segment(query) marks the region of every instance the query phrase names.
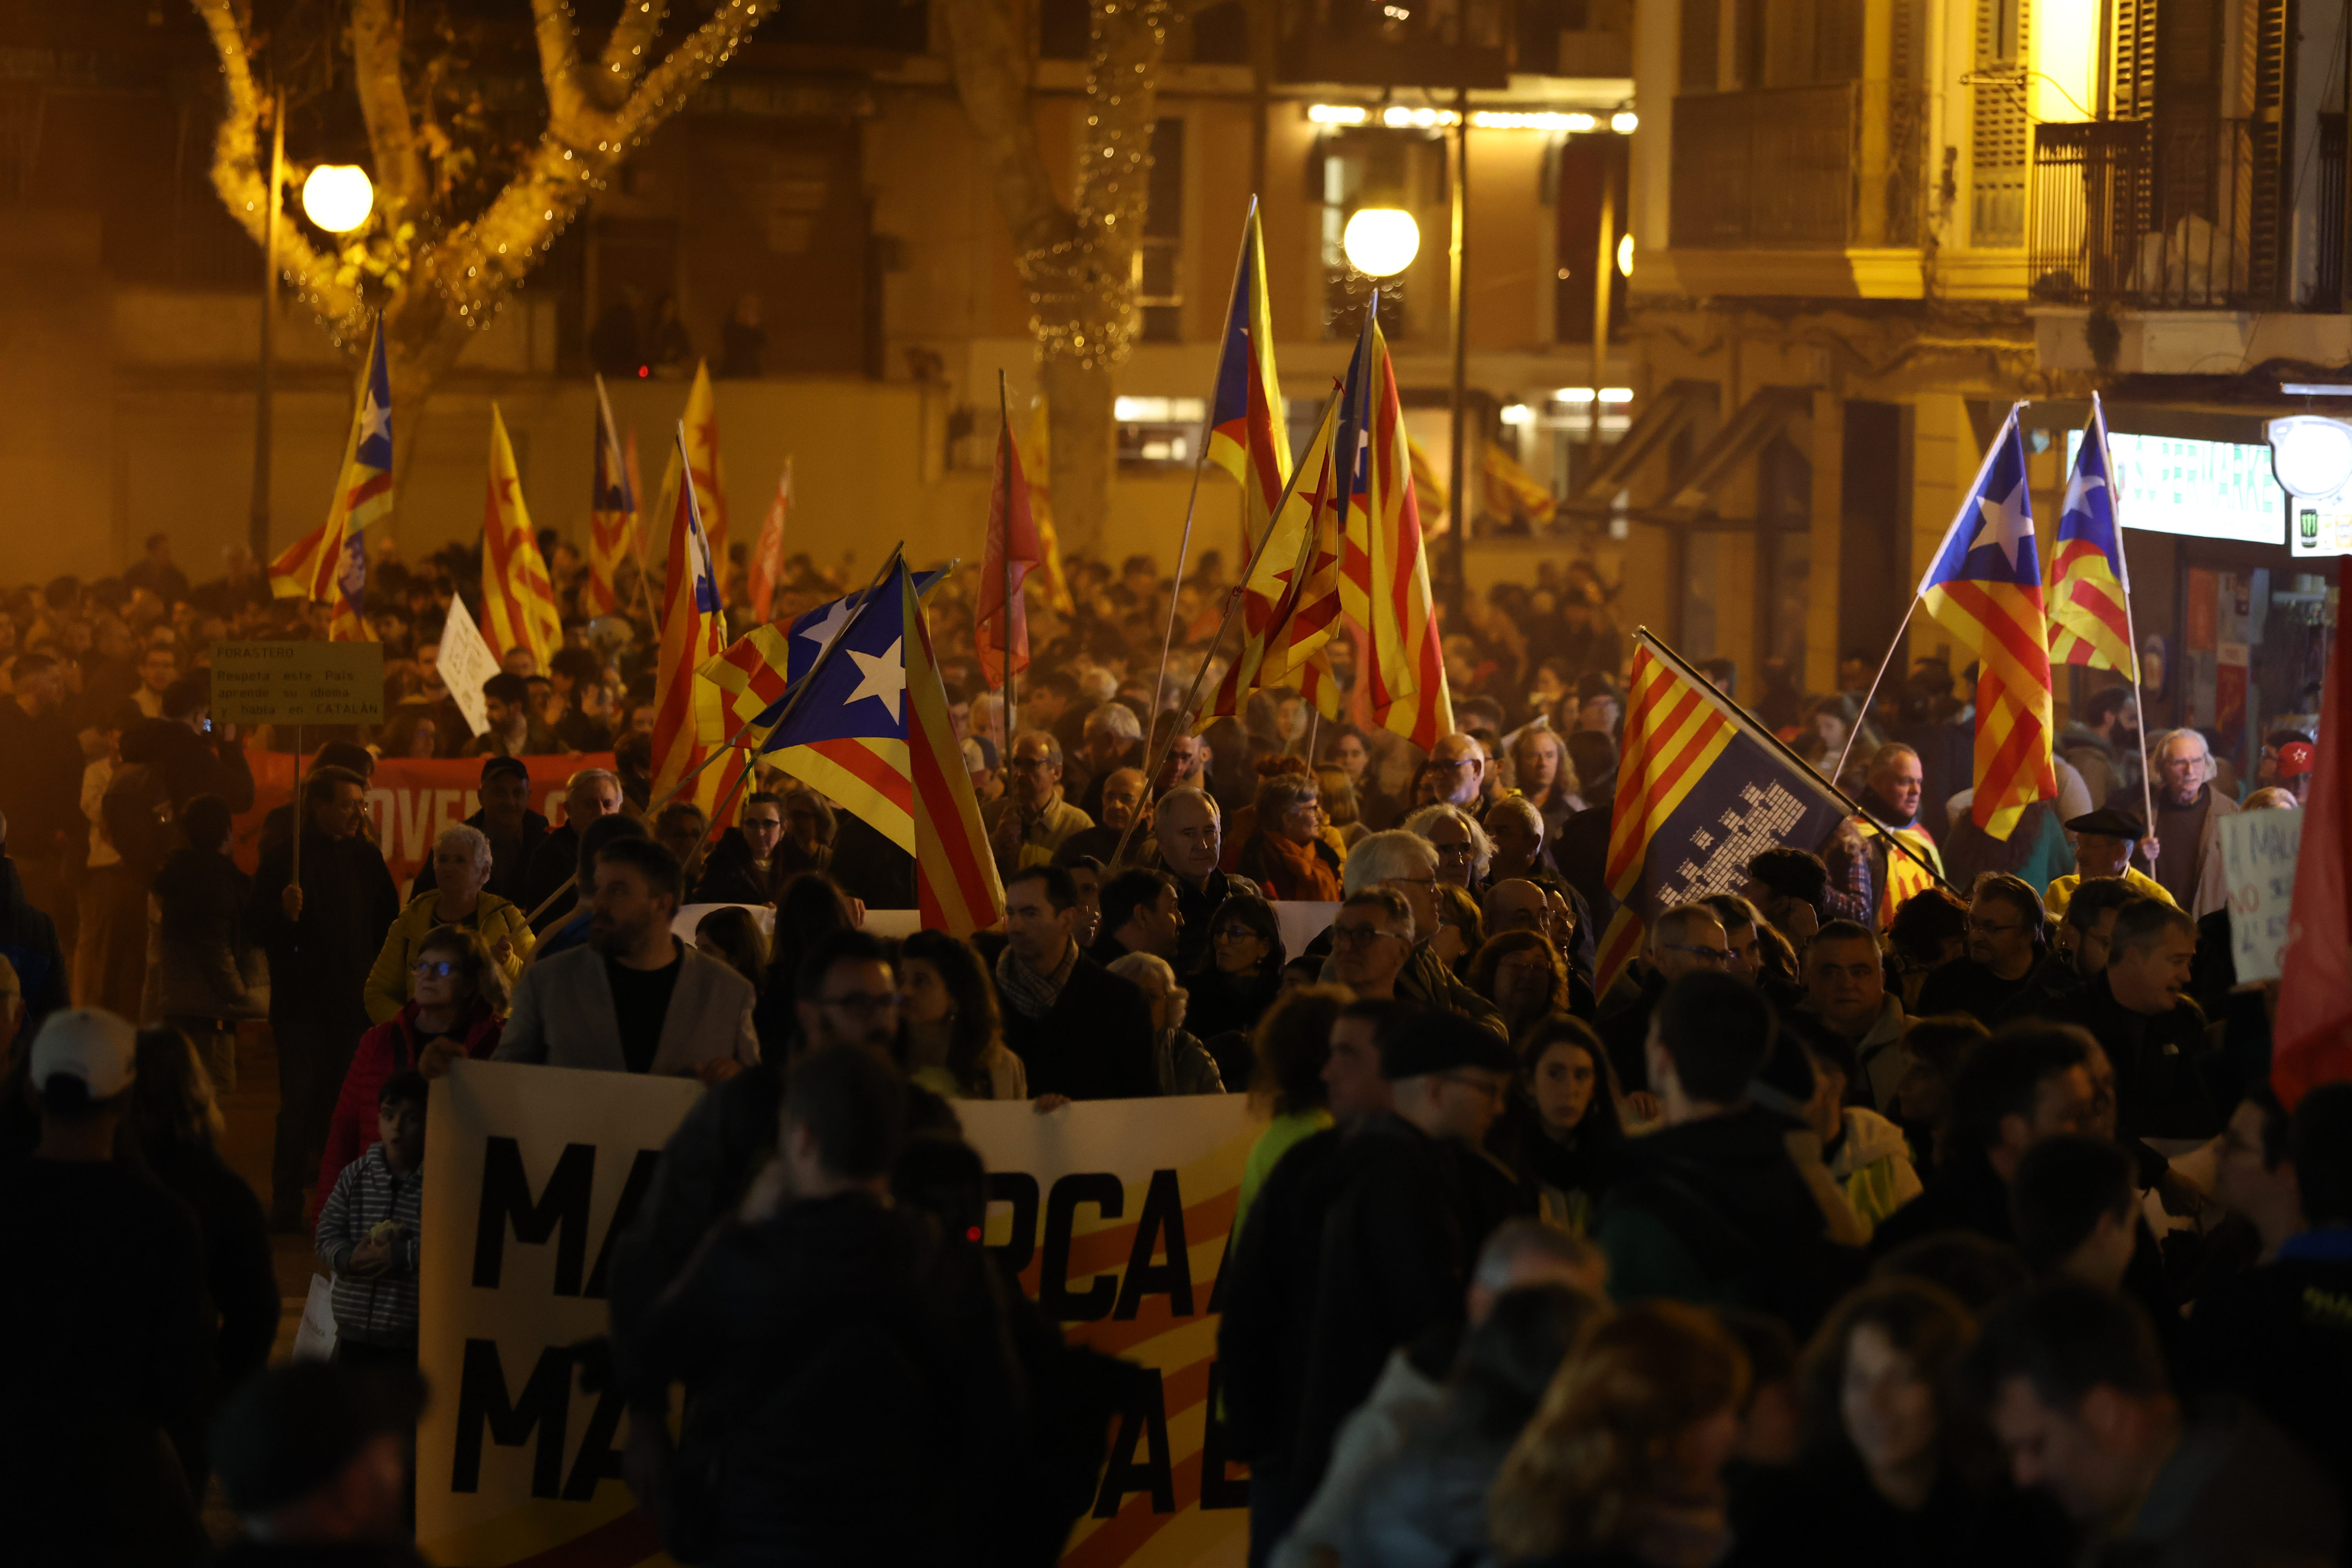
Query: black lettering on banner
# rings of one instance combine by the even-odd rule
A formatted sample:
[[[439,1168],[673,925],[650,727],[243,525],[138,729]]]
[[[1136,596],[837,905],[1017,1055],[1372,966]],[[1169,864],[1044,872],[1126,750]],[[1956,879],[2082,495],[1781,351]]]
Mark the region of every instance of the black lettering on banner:
[[[562,1490],[563,1500],[578,1502],[593,1501],[601,1482],[605,1479],[625,1480],[622,1452],[613,1443],[626,1405],[619,1390],[608,1382],[600,1394]]]
[[[509,1220],[518,1243],[541,1245],[560,1230],[552,1293],[561,1296],[580,1296],[596,1153],[594,1144],[572,1143],[566,1147],[542,1194],[534,1202],[517,1139],[493,1136],[486,1143],[472,1282],[477,1289],[499,1289],[501,1280],[503,1250]]]
[[[1035,1176],[1021,1172],[994,1171],[988,1173],[988,1196],[990,1203],[1007,1202],[1012,1209],[1009,1239],[1003,1246],[992,1248],[1009,1278],[1017,1278],[1036,1254],[1040,1194]]]
[[[658,1167],[660,1150],[640,1150],[635,1154],[610,1225],[586,1282],[585,1296],[590,1299],[604,1299],[607,1293],[608,1274],[615,1242],[626,1230],[650,1186]]]
[[[1224,1289],[1227,1275],[1227,1266],[1232,1260],[1234,1250],[1238,1241],[1238,1232],[1230,1226],[1224,1238],[1206,1311],[1213,1315],[1222,1314],[1224,1305]]]
[[[520,1399],[510,1401],[496,1341],[468,1338],[465,1344],[458,1399],[457,1439],[450,1482],[452,1492],[473,1493],[478,1490],[484,1432],[499,1447],[520,1447],[538,1434],[530,1490],[532,1497],[554,1499],[559,1495],[572,1381],[572,1354],[565,1347],[552,1346],[543,1350]]]
[[[1039,1308],[1049,1320],[1063,1321],[1097,1321],[1110,1315],[1117,1294],[1117,1279],[1110,1276],[1096,1276],[1083,1295],[1071,1291],[1067,1279],[1075,1209],[1079,1204],[1093,1203],[1105,1219],[1118,1219],[1123,1214],[1124,1188],[1115,1174],[1097,1173],[1067,1174],[1055,1181],[1046,1201],[1044,1247],[1038,1294]]]
[[[1221,1363],[1212,1360],[1208,1374],[1201,1482],[1201,1506],[1204,1510],[1247,1508],[1249,1498],[1249,1481],[1246,1465],[1237,1466],[1230,1451],[1231,1436],[1221,1413],[1222,1378]]]
[[[1142,1297],[1156,1293],[1168,1295],[1172,1317],[1186,1318],[1193,1315],[1193,1296],[1185,1234],[1182,1198],[1176,1171],[1168,1168],[1154,1171],[1142,1206],[1124,1280],[1113,1315],[1118,1320],[1135,1319]],[[1166,1261],[1156,1265],[1152,1260],[1156,1241],[1164,1242]]]
[[[1137,1398],[1121,1415],[1093,1513],[1097,1520],[1114,1518],[1128,1493],[1149,1490],[1154,1514],[1173,1514],[1175,1503],[1162,1375],[1159,1369],[1138,1369],[1149,1373],[1148,1378],[1139,1379]],[[1142,1458],[1136,1457],[1139,1441],[1145,1450]]]

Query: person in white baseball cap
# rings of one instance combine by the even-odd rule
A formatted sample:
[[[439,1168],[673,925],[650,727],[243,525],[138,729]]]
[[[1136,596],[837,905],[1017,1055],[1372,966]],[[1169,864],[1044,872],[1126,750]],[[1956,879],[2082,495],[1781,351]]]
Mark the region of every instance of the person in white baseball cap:
[[[123,1108],[120,1100],[131,1087],[134,1073],[136,1032],[132,1025],[117,1015],[102,1009],[78,1007],[57,1010],[45,1019],[32,1044],[28,1078],[43,1102],[46,1146],[49,1123],[59,1117],[75,1123],[104,1119],[110,1128]],[[103,1109],[114,1114],[93,1118],[87,1113]]]

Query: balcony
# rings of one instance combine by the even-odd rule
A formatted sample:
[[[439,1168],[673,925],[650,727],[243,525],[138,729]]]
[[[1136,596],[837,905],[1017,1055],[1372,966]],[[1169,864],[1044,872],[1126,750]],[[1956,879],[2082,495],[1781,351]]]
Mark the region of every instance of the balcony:
[[[1882,81],[1850,82],[1678,97],[1674,105],[1670,240],[1676,251],[1832,250],[1916,247],[1920,229],[1920,98],[1915,87]]]
[[[2274,131],[2242,120],[2168,120],[2044,123],[2036,127],[2030,198],[2029,263],[2035,300],[2056,305],[2112,305],[2183,310],[2259,310],[2288,303],[2289,272],[2280,237],[2280,175]]]

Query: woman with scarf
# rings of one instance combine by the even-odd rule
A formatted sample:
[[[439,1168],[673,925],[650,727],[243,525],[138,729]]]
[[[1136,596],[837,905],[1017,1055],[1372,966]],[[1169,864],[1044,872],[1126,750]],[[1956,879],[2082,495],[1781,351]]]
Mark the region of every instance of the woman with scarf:
[[[1260,781],[1256,795],[1255,828],[1245,842],[1234,868],[1264,889],[1270,898],[1284,900],[1337,902],[1341,897],[1339,869],[1331,850],[1319,835],[1322,820],[1318,785],[1311,775],[1279,773]]]

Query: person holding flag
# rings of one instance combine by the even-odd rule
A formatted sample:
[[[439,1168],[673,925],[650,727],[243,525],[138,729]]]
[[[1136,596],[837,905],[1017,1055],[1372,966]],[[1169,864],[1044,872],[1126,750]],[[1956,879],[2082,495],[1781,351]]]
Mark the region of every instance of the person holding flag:
[[[366,527],[392,512],[394,498],[391,392],[381,322],[372,341],[367,366],[328,519],[320,528],[300,539],[271,563],[268,573],[272,595],[331,605],[330,641],[376,641],[365,615]]]
[[[560,610],[520,489],[518,468],[499,408],[494,402],[484,521],[482,592],[485,615],[480,627],[490,648],[509,673],[544,674],[562,641]],[[515,671],[516,654],[526,656],[529,668]]]
[[[2070,478],[2057,531],[2049,609],[2049,657],[2053,663],[2111,670],[2126,678],[2136,714],[2139,668],[2129,601],[2130,584],[2111,477],[2113,470],[2102,404],[2095,391],[2090,422],[2084,430]],[[2143,766],[2140,773],[2140,823],[2156,822],[2151,784]]]

